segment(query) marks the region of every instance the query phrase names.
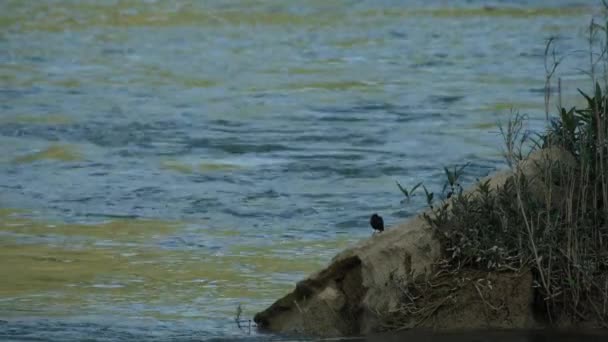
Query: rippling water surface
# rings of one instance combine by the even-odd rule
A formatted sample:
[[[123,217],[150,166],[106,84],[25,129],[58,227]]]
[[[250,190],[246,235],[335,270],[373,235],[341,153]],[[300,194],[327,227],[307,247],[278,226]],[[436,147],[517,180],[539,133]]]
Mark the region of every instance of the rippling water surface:
[[[231,322],[239,302],[248,318],[291,289],[294,282],[327,263],[336,252],[371,234],[367,221],[371,212],[380,212],[390,226],[422,208],[422,197],[405,207],[394,181],[410,184],[421,180],[436,192],[442,190],[441,167],[469,161],[468,182],[502,166],[497,120],[506,119],[511,105],[530,116],[533,129],[543,127],[544,39],[557,35],[560,52],[584,50],[585,28],[594,9],[584,0],[490,2],[486,1],[442,1],[197,1],[0,1],[0,274],[0,338],[70,340],[93,336],[101,339],[195,339],[248,335]],[[585,67],[588,55],[574,52],[563,62],[564,100],[570,103],[576,87],[587,82],[576,69]]]

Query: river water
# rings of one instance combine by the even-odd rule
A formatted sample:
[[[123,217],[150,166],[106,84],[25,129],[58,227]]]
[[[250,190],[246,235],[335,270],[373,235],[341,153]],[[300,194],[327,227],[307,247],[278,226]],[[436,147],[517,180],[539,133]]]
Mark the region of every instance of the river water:
[[[576,105],[575,88],[589,83],[579,71],[589,65],[584,32],[594,10],[587,0],[527,1],[333,1],[137,1],[133,0],[39,1],[1,0],[0,5],[0,274],[0,339],[5,340],[199,340],[214,337],[261,338],[232,323],[239,303],[246,320],[290,290],[295,282],[327,263],[336,252],[372,234],[367,221],[371,213],[380,212],[388,226],[404,219],[423,207],[422,195],[403,205],[395,180],[411,186],[421,180],[434,192],[442,191],[442,167],[468,162],[465,184],[502,166],[497,120],[506,120],[512,106],[530,117],[529,125],[537,130],[544,126],[544,48],[547,37],[558,36],[558,52],[568,55],[559,72],[564,81],[563,101]]]

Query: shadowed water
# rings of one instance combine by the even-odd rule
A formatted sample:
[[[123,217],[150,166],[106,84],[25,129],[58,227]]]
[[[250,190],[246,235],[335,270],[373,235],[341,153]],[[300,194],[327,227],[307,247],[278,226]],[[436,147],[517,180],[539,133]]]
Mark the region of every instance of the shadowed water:
[[[507,118],[511,105],[530,116],[530,128],[543,128],[544,39],[557,35],[560,51],[583,51],[585,27],[593,11],[588,1],[521,1],[509,2],[453,1],[448,8],[442,1],[303,1],[28,1],[0,1],[0,259],[0,339],[70,341],[94,335],[97,340],[198,340],[216,337],[258,338],[238,329],[232,321],[239,302],[247,319],[291,289],[296,281],[326,264],[336,252],[370,235],[369,214],[379,212],[389,227],[424,207],[420,195],[405,207],[394,181],[412,185],[422,180],[432,191],[441,192],[443,166],[470,162],[464,184],[503,166],[496,122]],[[576,87],[586,87],[588,82],[578,71],[588,61],[585,53],[571,53],[563,65],[564,101],[575,104]]]

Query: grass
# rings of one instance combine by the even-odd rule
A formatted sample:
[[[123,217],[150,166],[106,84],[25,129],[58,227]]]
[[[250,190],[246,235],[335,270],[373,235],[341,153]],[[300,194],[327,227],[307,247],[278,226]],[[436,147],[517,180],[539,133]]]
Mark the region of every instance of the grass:
[[[238,329],[248,335],[251,335],[251,328],[253,327],[257,327],[257,325],[253,324],[251,319],[244,319],[242,318],[243,310],[242,305],[239,303],[237,306],[234,321],[237,326]]]
[[[546,132],[534,134],[525,129],[526,116],[513,113],[512,118],[501,127],[505,160],[513,172],[504,185],[493,187],[489,181],[479,183],[474,191],[463,192],[458,180],[464,171],[464,167],[445,168],[447,196],[437,202],[423,185],[418,184],[409,190],[398,184],[407,201],[419,186],[425,190],[429,211],[423,215],[442,246],[442,259],[437,263],[434,275],[420,276],[412,275],[404,279],[393,279],[403,294],[403,302],[399,309],[386,316],[385,329],[392,330],[420,326],[441,307],[450,303],[461,287],[456,280],[471,272],[489,275],[503,272],[532,274],[532,287],[536,298],[534,308],[549,326],[572,325],[608,328],[608,52],[608,23],[602,25],[592,21],[589,27],[589,74],[594,90],[589,94],[578,90],[587,103],[583,108],[563,108],[560,90],[557,99],[557,115],[551,119],[551,86],[561,63],[553,47],[554,40],[550,39],[545,50],[546,90],[544,97],[547,125]],[[554,157],[534,163],[535,173],[526,172],[526,161],[531,152],[543,150]],[[437,295],[438,288],[445,284],[446,274],[452,280],[446,290]],[[492,309],[499,309],[488,302],[477,285],[480,298]],[[558,79],[558,90],[562,82]]]

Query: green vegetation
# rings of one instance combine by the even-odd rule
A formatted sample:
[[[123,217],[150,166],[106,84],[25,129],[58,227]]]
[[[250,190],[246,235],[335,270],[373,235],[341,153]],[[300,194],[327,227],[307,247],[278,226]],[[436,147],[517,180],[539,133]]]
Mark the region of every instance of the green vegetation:
[[[562,108],[561,93],[558,93],[558,117],[548,122],[546,132],[534,135],[524,129],[526,117],[516,113],[501,129],[505,142],[504,156],[512,172],[504,183],[494,184],[492,180],[481,181],[473,191],[463,192],[458,180],[465,167],[445,169],[447,195],[438,203],[433,202],[433,194],[425,190],[429,210],[423,215],[441,244],[443,254],[432,276],[411,275],[408,279],[394,279],[403,293],[403,306],[387,318],[385,330],[418,327],[456,296],[461,295],[465,285],[463,279],[489,279],[499,274],[531,274],[535,315],[550,326],[608,327],[608,71],[608,23],[600,26],[592,20],[589,30],[590,75],[594,90],[591,95],[579,90],[587,103],[584,108]],[[547,74],[545,100],[548,120],[552,78],[560,63],[549,40],[545,54]],[[478,285],[471,280],[481,301],[496,313],[502,308],[492,304],[491,298],[505,297],[505,293],[486,287],[487,293],[483,294]],[[419,183],[408,191],[398,183],[408,202]],[[527,160],[533,151],[536,158]]]

